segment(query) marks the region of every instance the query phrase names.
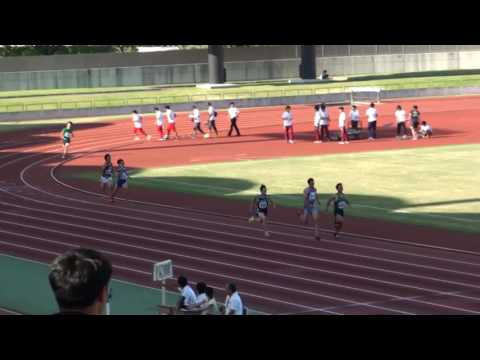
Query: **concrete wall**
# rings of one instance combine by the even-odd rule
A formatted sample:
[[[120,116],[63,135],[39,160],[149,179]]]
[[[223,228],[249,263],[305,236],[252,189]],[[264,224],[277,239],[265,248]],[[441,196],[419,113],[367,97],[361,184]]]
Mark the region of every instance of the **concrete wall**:
[[[66,69],[62,70],[18,72],[0,72],[0,90],[19,90],[102,87],[164,85],[204,83],[208,81],[208,65],[204,63],[198,63],[175,65],[158,65],[102,68],[91,68],[70,70]],[[448,52],[405,54],[317,57],[317,70],[319,74],[324,68],[333,76],[343,76],[369,74],[382,74],[425,71],[446,70],[480,69],[480,51],[464,51],[460,52]],[[290,59],[244,61],[227,61],[225,65],[227,72],[227,81],[242,81],[284,79],[293,79],[298,78],[300,61],[294,57]],[[285,55],[294,48],[272,47]],[[266,48],[261,48],[265,53],[257,52],[258,57],[267,56]],[[373,50],[366,47],[362,51],[367,52]],[[139,54],[133,54],[132,57],[138,58]]]
[[[207,59],[207,50],[184,50],[182,51],[174,51],[147,53],[116,54],[112,53],[94,54],[64,55],[40,56],[10,57],[0,58],[0,72],[19,72],[82,69],[109,68],[166,65],[191,64],[205,63]],[[374,55],[407,54],[480,50],[480,45],[316,45],[317,57],[361,56]],[[278,45],[274,46],[264,46],[245,48],[225,48],[225,62],[265,60],[298,59],[300,55],[299,45]]]
[[[153,113],[153,107],[158,104],[150,105],[108,108],[99,108],[71,110],[58,110],[29,112],[7,113],[0,113],[0,121],[20,121],[31,120],[73,118],[84,117],[109,116],[122,115],[129,116],[134,107],[142,113]],[[235,101],[236,105],[241,108],[284,105],[316,104],[324,102],[330,105],[350,103],[350,93],[334,93],[318,95],[298,96],[269,98],[249,99],[231,99],[219,101],[215,101],[214,104],[217,109],[226,109],[231,101]],[[440,88],[418,89],[408,89],[385,91],[381,93],[382,100],[388,100],[408,98],[465,95],[480,95],[480,87],[463,87],[461,88]],[[204,111],[207,109],[206,102],[199,102],[195,103],[189,103],[173,104],[172,107],[176,112],[191,111],[193,104],[197,105],[200,110]]]

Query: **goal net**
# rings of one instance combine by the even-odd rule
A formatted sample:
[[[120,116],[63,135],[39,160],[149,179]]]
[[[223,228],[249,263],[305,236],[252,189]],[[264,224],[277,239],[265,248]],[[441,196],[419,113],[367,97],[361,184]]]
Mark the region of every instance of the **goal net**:
[[[361,104],[369,104],[373,102],[377,104],[381,102],[381,97],[382,89],[375,87],[365,87],[361,88],[350,88],[350,105]]]

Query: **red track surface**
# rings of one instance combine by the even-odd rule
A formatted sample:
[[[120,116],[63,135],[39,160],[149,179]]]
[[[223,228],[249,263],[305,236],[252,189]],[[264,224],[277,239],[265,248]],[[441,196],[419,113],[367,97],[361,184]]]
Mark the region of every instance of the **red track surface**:
[[[329,219],[323,219],[323,242],[313,241],[311,229],[297,226],[291,209],[277,209],[273,216],[272,237],[265,239],[261,230],[245,223],[245,204],[214,199],[132,189],[132,201],[112,205],[96,195],[98,187],[87,182],[65,180],[65,173],[100,166],[103,154],[108,151],[116,158],[125,157],[129,167],[142,167],[340,152],[351,152],[478,142],[479,133],[475,131],[476,113],[480,108],[478,98],[463,98],[417,101],[424,116],[433,125],[436,135],[431,141],[397,141],[391,138],[394,103],[380,105],[380,139],[374,143],[361,141],[342,147],[335,143],[318,145],[310,142],[312,110],[304,106],[294,107],[298,143],[285,145],[278,123],[279,108],[243,110],[240,124],[244,137],[172,141],[165,144],[157,141],[132,143],[130,121],[79,129],[72,149],[79,157],[64,164],[60,164],[58,155],[57,131],[38,138],[30,134],[19,134],[10,148],[1,151],[0,224],[0,252],[50,263],[55,255],[75,246],[93,247],[108,254],[114,263],[115,277],[151,286],[152,263],[167,259],[173,259],[176,274],[185,274],[193,281],[205,281],[216,288],[218,300],[223,298],[223,286],[230,281],[236,282],[248,306],[270,313],[355,314],[480,314],[480,246],[475,236],[400,224],[349,219],[346,230],[349,234],[336,241],[331,240]],[[179,120],[182,134],[189,134],[190,127],[185,114]],[[146,130],[155,131],[149,118]],[[406,108],[414,103],[409,100],[401,102]],[[219,121],[224,131],[226,120],[221,117]]]

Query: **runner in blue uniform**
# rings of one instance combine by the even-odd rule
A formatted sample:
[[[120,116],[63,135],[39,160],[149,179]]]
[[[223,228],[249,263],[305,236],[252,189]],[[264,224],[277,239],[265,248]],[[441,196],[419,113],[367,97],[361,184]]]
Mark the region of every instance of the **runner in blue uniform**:
[[[125,163],[124,160],[120,159],[117,162],[118,165],[117,170],[117,178],[116,187],[114,191],[111,196],[111,200],[113,204],[114,200],[114,199],[120,189],[125,189],[125,195],[126,195],[128,187],[128,182],[129,176],[127,171],[125,167]]]
[[[308,222],[308,216],[310,215],[313,219],[314,222],[315,238],[320,241],[318,222],[318,218],[320,210],[320,202],[318,197],[317,190],[315,187],[315,181],[311,177],[308,181],[308,187],[304,191],[304,208],[303,213],[298,211],[297,215],[299,215],[301,222],[306,225]]]
[[[270,236],[270,232],[268,231],[267,224],[268,209],[272,206],[275,208],[275,205],[271,199],[267,194],[267,188],[265,185],[261,185],[260,190],[260,195],[255,196],[252,202],[251,209],[252,215],[249,219],[249,223],[259,222],[263,225],[266,238]]]
[[[104,158],[105,159],[105,163],[102,167],[102,174],[100,179],[101,185],[101,189],[104,194],[107,195],[106,191],[105,191],[108,186],[109,191],[109,195],[111,195],[113,188],[113,175],[114,169],[113,165],[111,161],[111,156],[110,154],[106,154]]]
[[[336,239],[343,226],[345,217],[344,210],[347,206],[351,206],[349,202],[345,196],[343,192],[343,184],[339,183],[336,187],[337,191],[337,194],[330,198],[327,204],[327,212],[328,212],[331,204],[333,203],[334,207],[334,227],[335,229],[334,236]]]

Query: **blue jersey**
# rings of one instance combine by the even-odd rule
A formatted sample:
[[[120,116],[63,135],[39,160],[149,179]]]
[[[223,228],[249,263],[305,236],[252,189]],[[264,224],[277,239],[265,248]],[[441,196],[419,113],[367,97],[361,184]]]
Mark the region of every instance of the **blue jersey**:
[[[262,212],[266,212],[264,211],[268,210],[269,203],[268,196],[266,195],[258,195],[256,201],[257,211]]]
[[[305,201],[305,205],[309,207],[315,207],[317,202],[317,192],[316,188],[308,188],[308,190],[307,197]]]
[[[127,181],[128,179],[128,173],[124,166],[119,166],[117,171],[118,175],[118,179],[123,181]]]

